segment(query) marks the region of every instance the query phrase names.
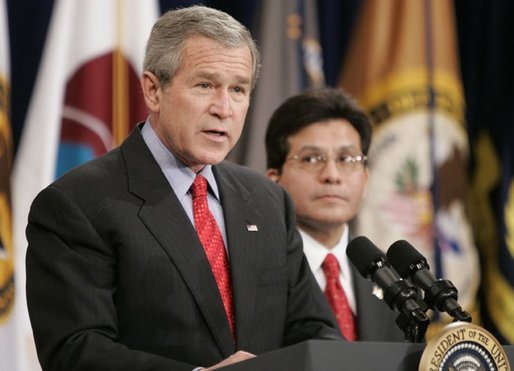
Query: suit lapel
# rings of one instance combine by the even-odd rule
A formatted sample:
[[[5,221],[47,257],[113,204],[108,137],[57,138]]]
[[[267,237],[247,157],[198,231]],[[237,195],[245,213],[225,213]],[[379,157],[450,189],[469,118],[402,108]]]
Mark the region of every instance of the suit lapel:
[[[358,338],[361,340],[365,340],[373,336],[376,327],[381,324],[384,320],[383,316],[384,308],[379,308],[373,300],[373,293],[374,285],[371,281],[365,280],[353,266],[352,268],[352,273],[354,282],[356,298],[356,302],[358,310]],[[382,305],[387,306],[385,302]]]
[[[218,289],[208,261],[193,226],[179,201],[147,147],[137,128],[122,146],[122,150],[127,166],[129,182],[129,191],[146,201],[140,211],[140,218],[166,252],[191,292],[219,348],[221,353],[224,358],[234,353],[235,348],[220,295],[213,295]]]
[[[230,173],[221,171],[221,167],[216,167],[215,172],[222,202],[226,228],[230,261],[237,334],[237,343],[238,349],[247,349],[252,333],[252,321],[255,305],[259,268],[259,255],[258,234],[259,221],[263,219],[257,211],[258,207],[252,207],[248,190]]]

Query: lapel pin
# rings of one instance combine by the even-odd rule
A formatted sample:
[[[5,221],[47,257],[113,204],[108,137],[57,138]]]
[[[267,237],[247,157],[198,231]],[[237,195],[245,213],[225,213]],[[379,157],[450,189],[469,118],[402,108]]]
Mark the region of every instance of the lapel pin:
[[[248,224],[246,225],[247,231],[251,232],[255,232],[259,230],[258,229],[257,225],[252,224]]]
[[[373,295],[379,299],[382,300],[384,299],[384,294],[382,289],[376,285],[374,283],[372,291],[372,295]]]

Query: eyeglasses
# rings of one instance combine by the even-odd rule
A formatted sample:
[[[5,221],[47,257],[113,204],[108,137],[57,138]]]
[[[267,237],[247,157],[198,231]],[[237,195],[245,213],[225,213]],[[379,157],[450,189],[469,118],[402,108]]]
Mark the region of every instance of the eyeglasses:
[[[311,153],[301,153],[285,159],[288,161],[295,160],[299,168],[308,171],[319,171],[325,167],[330,158],[326,154],[309,152]],[[366,166],[368,158],[364,155],[353,155],[341,154],[334,157],[334,160],[338,170],[346,172],[361,170]]]

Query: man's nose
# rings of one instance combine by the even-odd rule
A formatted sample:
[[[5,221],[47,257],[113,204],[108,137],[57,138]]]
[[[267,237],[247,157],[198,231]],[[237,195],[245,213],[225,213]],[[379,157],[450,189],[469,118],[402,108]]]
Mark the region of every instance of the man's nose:
[[[324,165],[321,170],[319,175],[322,181],[324,182],[333,183],[337,183],[341,181],[341,174],[334,158],[330,157],[329,157],[324,164]]]
[[[210,113],[217,116],[221,119],[229,118],[232,113],[229,91],[223,89],[219,89],[216,93],[211,104],[210,109]]]

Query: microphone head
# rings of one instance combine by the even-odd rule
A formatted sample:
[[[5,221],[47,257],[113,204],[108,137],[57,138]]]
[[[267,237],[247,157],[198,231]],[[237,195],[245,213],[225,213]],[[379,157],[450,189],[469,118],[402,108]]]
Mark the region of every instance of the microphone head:
[[[412,271],[422,268],[429,269],[429,266],[424,256],[420,253],[408,242],[404,240],[398,240],[390,246],[387,252],[387,258],[402,278],[407,278]]]
[[[366,237],[362,236],[359,236],[350,241],[347,247],[346,252],[347,256],[363,277],[368,278],[377,270],[377,262],[383,265],[387,265],[385,254]]]

